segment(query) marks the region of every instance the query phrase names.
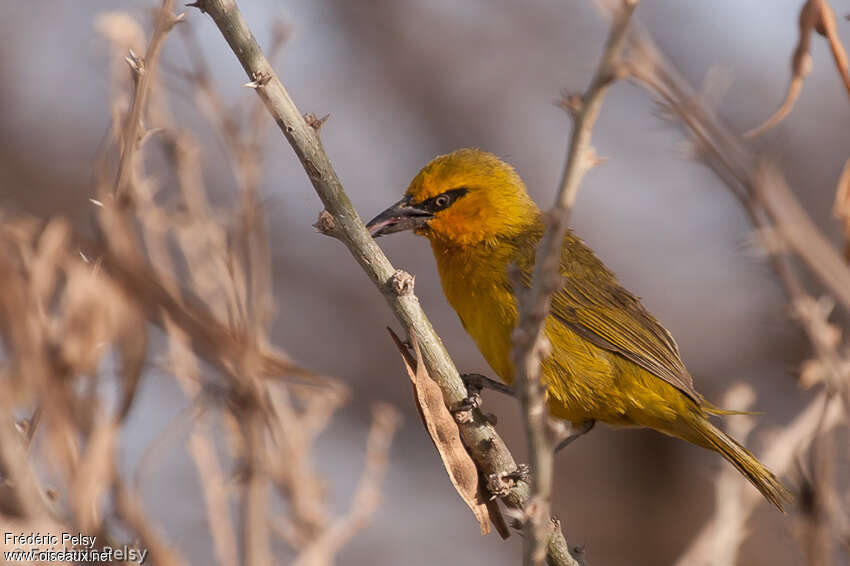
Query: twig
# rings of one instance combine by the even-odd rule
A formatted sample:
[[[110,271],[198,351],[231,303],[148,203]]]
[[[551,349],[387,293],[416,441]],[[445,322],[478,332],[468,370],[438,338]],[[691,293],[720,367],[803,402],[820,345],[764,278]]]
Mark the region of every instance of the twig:
[[[228,492],[215,447],[209,435],[209,426],[201,420],[205,417],[201,415],[197,419],[188,439],[189,449],[196,466],[204,500],[207,520],[212,537],[216,559],[221,566],[234,566],[238,564],[235,538],[230,513]]]
[[[47,223],[25,216],[3,217],[0,230],[0,346],[3,352],[0,374],[0,521],[17,532],[86,533],[96,538],[98,552],[123,543],[109,532],[114,526],[150,549],[156,563],[173,566],[184,562],[145,516],[139,494],[118,470],[122,420],[110,415],[115,402],[102,385],[112,371],[112,358],[119,358],[125,383],[135,384],[144,369],[158,364],[148,359],[148,327],[142,314],[164,327],[169,339],[171,370],[193,403],[183,413],[200,413],[189,441],[199,475],[217,559],[226,566],[239,560],[230,504],[232,485],[242,489],[242,563],[263,566],[273,561],[268,546],[270,460],[281,456],[268,439],[281,409],[270,402],[276,389],[293,394],[286,434],[301,441],[292,461],[278,462],[278,467],[297,468],[307,474],[314,441],[344,399],[343,386],[324,379],[329,388],[268,382],[267,377],[301,371],[266,341],[268,318],[273,309],[265,237],[256,193],[261,169],[239,159],[233,165],[253,187],[252,198],[243,202],[243,223],[207,205],[198,153],[188,134],[176,126],[151,74],[168,26],[162,22],[176,22],[169,1],[161,5],[150,47],[134,47],[135,53],[147,52],[148,60],[130,57],[135,74],[114,93],[112,141],[118,140],[125,198],[116,204],[111,145],[97,165],[99,198],[91,204],[108,209],[99,244],[75,234],[61,217]],[[361,526],[378,501],[379,473],[367,474],[347,522],[331,533],[333,512],[317,474],[311,474],[316,488],[304,494],[327,516],[310,539],[294,542],[296,551],[320,536],[330,535],[322,551],[328,560]],[[208,401],[229,426],[231,451],[222,454],[226,463],[237,462],[244,482],[227,484],[210,429],[199,422]],[[172,183],[167,171],[162,179],[142,166],[148,139],[162,140],[166,157],[172,158],[180,192],[177,201],[163,197]],[[141,29],[129,15],[113,14],[98,21],[101,30],[124,54],[127,30],[141,39]],[[380,436],[369,445],[385,456],[369,462],[385,468],[389,436]],[[252,138],[239,148],[261,154],[261,130],[254,118]],[[137,394],[134,386],[125,388],[124,408]],[[241,254],[240,240],[249,248],[250,259]],[[197,362],[205,356],[218,372]],[[135,476],[151,458],[143,456]],[[33,441],[39,415],[44,421]],[[143,561],[148,551],[141,548],[136,556]],[[101,369],[104,358],[110,357],[109,369]],[[26,413],[31,419],[13,421]]]
[[[327,380],[289,361],[280,353],[257,348],[245,335],[235,332],[219,321],[203,307],[203,301],[186,289],[182,289],[181,297],[174,296],[148,268],[124,260],[105,248],[76,234],[75,241],[88,257],[97,257],[104,272],[128,295],[140,300],[139,306],[151,322],[158,325],[164,325],[163,319],[165,315],[192,339],[193,348],[211,364],[238,381],[241,375],[231,362],[249,357],[256,358],[262,370],[260,375],[264,377],[294,376],[312,383],[323,383]]]
[[[378,505],[380,497],[379,487],[388,466],[389,447],[400,419],[398,412],[388,404],[377,404],[372,411],[372,423],[367,442],[365,464],[360,480],[347,514],[336,519],[300,553],[294,562],[294,566],[331,566],[332,558],[347,541],[364,526]]]
[[[3,497],[0,509],[6,513],[13,511],[17,514],[39,520],[45,520],[50,516],[49,507],[32,471],[25,444],[15,430],[10,404],[5,399],[12,399],[10,387],[5,386],[0,389],[4,399],[0,404],[0,472],[3,476],[0,482],[0,493]],[[14,485],[14,490],[7,488]]]
[[[785,97],[773,114],[760,125],[745,132],[743,136],[749,138],[754,138],[760,136],[773,128],[785,119],[790,113],[801,92],[805,79],[810,72],[813,64],[810,53],[811,37],[817,23],[817,12],[813,3],[808,0],[802,6],[798,19],[799,37],[791,61],[791,77],[787,88]]]
[[[599,65],[588,89],[572,107],[575,122],[572,133],[564,172],[554,206],[548,214],[548,226],[536,252],[537,259],[530,288],[523,292],[518,291],[519,315],[517,327],[513,335],[512,361],[516,372],[516,387],[522,410],[531,464],[531,497],[524,524],[524,565],[534,565],[542,563],[551,530],[549,519],[552,485],[554,444],[550,437],[545,391],[541,383],[541,363],[551,350],[543,328],[550,309],[552,297],[561,284],[560,263],[562,244],[568,228],[569,217],[583,176],[596,159],[590,144],[591,131],[600,109],[607,89],[620,72],[619,59],[625,40],[630,18],[637,4],[637,0],[625,0],[615,18]],[[518,280],[514,287],[519,290],[523,288]]]
[[[808,468],[801,479],[803,496],[801,540],[810,565],[825,565],[833,564],[832,557],[834,553],[832,520],[838,518],[834,516],[834,510],[840,510],[835,483],[836,446],[835,431],[825,431],[823,423],[826,419],[826,410],[829,396],[825,401],[818,428],[813,436],[808,457]],[[835,528],[841,523],[835,522]]]
[[[755,227],[761,231],[771,230],[779,236],[842,304],[846,310],[850,310],[850,270],[822,233],[803,210],[777,169],[759,162],[712,112],[703,106],[691,88],[661,53],[645,30],[636,25],[629,36],[630,53],[628,60],[631,78],[656,96],[687,129],[698,145],[702,159],[726,184],[740,202]],[[846,405],[850,409],[850,389],[835,343],[826,348],[817,328],[817,321],[809,316],[798,316],[797,320],[802,324],[818,354],[831,374],[830,385],[841,393]],[[812,299],[791,264],[789,256],[784,253],[771,253],[768,259],[798,314],[799,307]],[[607,0],[599,0],[599,4],[609,12],[613,9]]]
[[[827,39],[837,69],[847,92],[850,96],[850,65],[847,54],[839,38],[834,11],[827,0],[811,0],[819,13],[819,21],[816,29],[820,33]]]
[[[717,528],[714,534],[714,542],[711,554],[711,566],[736,566],[740,546],[746,538],[746,515],[743,511],[741,495],[745,484],[744,478],[732,466],[724,466],[718,476],[716,482],[715,513]],[[748,411],[755,400],[755,392],[751,386],[745,383],[733,384],[725,395],[721,406],[735,411]],[[742,414],[728,417],[727,432],[741,443],[746,445],[747,439],[755,424],[752,416]]]
[[[186,563],[177,551],[167,544],[150,525],[134,494],[129,491],[117,477],[113,488],[118,516],[137,534],[141,542],[141,547],[150,553],[148,557],[153,564],[165,566],[184,566]]]
[[[783,239],[796,254],[846,308],[850,311],[850,270],[842,258],[822,232],[812,220],[794,196],[783,177],[776,167],[765,164],[761,164],[756,172],[755,184],[756,196],[775,223]]]
[[[787,202],[781,203],[761,202],[765,195],[776,191],[759,190],[759,162],[714,114],[700,103],[698,96],[654,44],[647,31],[636,25],[630,34],[629,41],[630,54],[627,62],[631,79],[657,97],[686,128],[698,145],[703,160],[720,178],[738,199],[756,228],[763,229],[769,226],[770,213],[780,209],[799,221],[796,211],[801,209],[789,190],[780,195]],[[824,237],[808,219],[801,227],[774,219],[780,229],[793,229],[784,235],[799,251],[813,272],[846,309],[850,311],[850,272]],[[805,291],[800,280],[791,267],[788,257],[783,254],[771,254],[770,263],[791,299],[802,297]],[[611,0],[597,0],[597,4],[608,13],[612,12]],[[818,261],[805,257],[809,252],[802,253],[807,245],[814,247]],[[798,240],[803,237],[808,239],[805,243]],[[784,209],[794,203],[793,209]],[[808,238],[814,232],[818,237]]]
[[[816,31],[827,38],[837,69],[847,91],[850,96],[850,74],[847,56],[838,36],[834,13],[827,0],[806,0],[801,9],[798,22],[799,36],[791,61],[792,75],[783,101],[775,112],[760,125],[744,133],[744,137],[752,138],[757,137],[770,130],[786,118],[791,111],[802,90],[803,84],[812,67],[812,59],[810,53],[812,32]]]
[[[789,471],[794,464],[796,455],[806,447],[820,426],[823,433],[830,430],[843,420],[841,401],[836,398],[826,401],[826,392],[821,392],[798,416],[784,427],[781,431],[771,438],[770,447],[762,452],[759,459],[770,469],[780,475]],[[719,517],[715,516],[708,523],[704,525],[683,554],[679,557],[674,566],[701,566],[709,564],[716,538],[715,534],[721,526]],[[739,520],[744,523],[763,499],[756,490],[745,490],[740,494],[741,500],[739,504]]]
[[[243,561],[244,566],[265,566],[270,563],[270,552],[268,534],[267,503],[267,484],[265,468],[265,428],[264,418],[259,407],[252,404],[240,410],[238,416],[244,419],[242,429],[246,475],[243,488],[241,525],[242,529]]]
[[[628,61],[632,78],[657,97],[685,126],[697,142],[701,157],[718,175],[739,200],[755,226],[761,230],[774,230],[843,304],[848,309],[850,305],[844,299],[850,274],[836,252],[802,210],[776,169],[762,166],[714,114],[703,106],[688,84],[662,55],[647,32],[635,24],[629,39],[630,54]],[[823,309],[806,306],[816,302],[807,292],[800,278],[792,268],[789,257],[783,253],[772,253],[770,261],[789,297],[797,318],[814,346],[818,361],[829,374],[828,388],[773,439],[773,447],[764,453],[761,461],[779,475],[788,470],[796,454],[811,444],[813,438],[827,431],[842,419],[841,401],[833,394],[839,390],[846,406],[850,407],[845,362],[837,349],[838,341],[825,338],[829,333]],[[712,553],[713,535],[720,519],[716,516],[700,533],[686,553],[676,563],[680,566],[704,565]],[[755,492],[747,491],[741,497],[739,521],[743,524],[761,499]],[[611,11],[610,1],[600,0],[599,4]]]
[[[154,32],[143,59],[131,56],[128,61],[133,71],[137,76],[137,85],[133,102],[124,130],[115,193],[119,200],[132,197],[131,192],[132,177],[135,172],[137,149],[142,128],[142,116],[147,106],[147,101],[155,76],[159,53],[169,30],[183,19],[183,14],[175,16],[172,11],[173,7],[173,0],[163,0],[162,5],[157,14]]]
[[[274,456],[269,463],[269,470],[271,478],[277,489],[289,504],[293,535],[302,544],[315,538],[329,522],[328,511],[321,505],[323,485],[310,461],[311,444],[315,433],[311,431],[306,415],[299,418],[286,390],[282,387],[270,392],[271,419],[269,424]],[[331,410],[338,408],[339,401],[334,402],[328,395],[322,395],[319,402],[323,403]]]
[[[396,271],[365,228],[346,194],[322,146],[317,130],[306,121],[279,80],[255,39],[234,0],[199,0],[196,5],[211,16],[252,81],[247,85],[254,88],[293,148],[332,221],[334,236],[342,241],[385,298],[404,328],[411,328],[417,339],[429,374],[440,386],[447,404],[454,406],[468,395],[456,368],[409,286],[395,285]],[[516,463],[502,440],[481,412],[475,409],[469,422],[459,425],[462,438],[483,475],[504,475],[516,470]],[[549,559],[553,565],[579,564],[570,554],[562,535],[552,538]],[[527,501],[528,487],[525,482],[518,482],[502,500],[512,508],[522,508]]]
[[[845,262],[850,262],[850,158],[845,163],[841,173],[837,184],[835,201],[833,207],[833,215],[841,221],[843,229],[844,241],[844,248],[843,253]]]

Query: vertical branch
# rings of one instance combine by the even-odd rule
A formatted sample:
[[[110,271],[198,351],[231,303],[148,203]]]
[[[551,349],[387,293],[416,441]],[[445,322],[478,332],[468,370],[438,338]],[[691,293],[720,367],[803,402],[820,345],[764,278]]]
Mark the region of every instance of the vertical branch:
[[[248,566],[265,566],[270,564],[266,499],[267,501],[267,485],[264,468],[265,440],[265,425],[262,413],[252,400],[242,416],[245,420],[242,429],[244,442],[246,474],[243,492],[242,511],[242,525],[243,565]]]
[[[379,404],[372,408],[372,422],[367,441],[364,469],[347,513],[331,521],[327,528],[301,551],[294,561],[294,566],[329,566],[333,563],[332,558],[351,537],[364,526],[379,503],[380,495],[378,487],[388,467],[389,447],[396,429],[399,423],[400,417],[394,408],[385,404]]]
[[[142,119],[155,77],[159,54],[167,34],[175,24],[183,20],[183,14],[175,16],[172,11],[173,7],[173,0],[163,0],[162,5],[157,14],[154,32],[143,59],[132,56],[128,57],[128,62],[137,76],[137,83],[131,108],[124,130],[115,193],[119,199],[131,197],[131,185],[136,165],[137,147],[143,132]]]
[[[456,406],[467,397],[466,389],[455,366],[412,291],[412,284],[402,284],[410,277],[400,271],[396,271],[365,228],[344,190],[319,138],[318,130],[321,120],[306,120],[292,100],[262,51],[234,0],[198,0],[192,5],[210,15],[251,79],[247,86],[254,88],[294,150],[325,208],[319,222],[324,232],[340,240],[382,293],[400,322],[416,336],[427,371],[441,388],[445,402],[450,406]],[[517,470],[515,460],[493,427],[478,409],[471,411],[472,419],[459,425],[461,437],[484,477],[504,478]],[[549,537],[548,557],[551,564],[576,566],[578,562],[570,553],[560,529],[556,528],[555,536]],[[528,485],[523,481],[516,481],[499,494],[508,507],[520,509],[528,503]]]
[[[850,393],[846,357],[840,345],[840,334],[827,320],[831,306],[830,299],[818,301],[811,297],[791,262],[793,253],[846,308],[850,308],[847,291],[850,286],[850,271],[830,243],[797,202],[777,168],[762,164],[713,113],[702,105],[700,98],[661,53],[645,30],[637,26],[630,34],[628,63],[631,77],[661,101],[670,114],[680,120],[697,144],[699,156],[720,178],[739,200],[755,227],[779,237],[783,249],[771,251],[770,262],[790,300],[794,318],[804,328],[816,354],[809,366],[816,367],[826,387],[814,401],[772,439],[772,447],[762,454],[761,461],[778,475],[786,472],[800,455],[810,449],[816,451],[821,438],[839,423],[846,424],[846,414],[842,414],[842,400],[846,408],[850,406]],[[722,529],[724,518],[716,514],[675,564],[685,566],[698,566],[708,563],[713,554],[713,535]],[[743,525],[761,499],[754,491],[741,493],[737,508],[737,521]],[[825,539],[816,532],[822,518],[812,514],[815,551],[822,551]],[[818,477],[815,470],[813,488],[830,490],[829,481]],[[613,1],[598,0],[610,12]]]
[[[711,566],[735,566],[738,561],[739,550],[747,535],[746,522],[747,515],[744,511],[741,494],[745,484],[744,478],[732,466],[724,466],[716,479],[715,515],[719,527],[715,533],[713,547],[711,551]],[[721,406],[737,411],[748,411],[755,400],[755,390],[749,385],[742,382],[732,385],[724,396]],[[753,417],[745,414],[729,416],[727,420],[727,433],[742,444],[746,444],[749,435],[755,425]]]
[[[184,566],[186,563],[178,553],[165,541],[161,537],[150,524],[141,507],[134,493],[124,486],[117,478],[113,490],[118,516],[135,532],[141,543],[141,547],[146,549],[150,554],[151,563],[164,566]]]
[[[804,450],[813,437],[820,430],[822,434],[838,426],[844,417],[840,400],[829,396],[822,392],[794,419],[772,438],[771,446],[759,455],[759,459],[767,467],[780,475],[787,472],[795,465],[798,454]],[[684,552],[675,562],[673,566],[707,566],[712,563],[717,534],[722,528],[722,517],[715,515],[702,527]],[[737,510],[739,522],[744,525],[763,499],[756,490],[746,490],[741,493]]]
[[[817,31],[827,39],[837,70],[847,92],[850,96],[850,63],[846,52],[840,40],[836,23],[835,13],[827,0],[809,0],[814,6],[818,14]]]
[[[843,230],[844,244],[843,255],[845,262],[850,263],[850,159],[847,159],[838,180],[835,199],[833,207],[833,215],[841,222]]]
[[[524,524],[524,565],[541,564],[550,537],[549,512],[552,485],[554,444],[549,433],[545,391],[541,383],[541,363],[550,350],[544,327],[551,305],[551,298],[560,285],[560,264],[562,244],[568,228],[569,217],[583,176],[597,160],[590,144],[591,131],[599,112],[607,89],[619,74],[619,59],[624,43],[629,20],[637,4],[637,0],[624,0],[611,29],[602,58],[587,91],[580,97],[570,97],[571,107],[575,121],[570,141],[566,164],[555,204],[548,214],[549,225],[538,247],[531,287],[525,293],[518,293],[519,321],[513,336],[514,347],[512,358],[516,373],[515,380],[522,411],[530,456],[532,493]],[[513,288],[523,289],[517,280]]]

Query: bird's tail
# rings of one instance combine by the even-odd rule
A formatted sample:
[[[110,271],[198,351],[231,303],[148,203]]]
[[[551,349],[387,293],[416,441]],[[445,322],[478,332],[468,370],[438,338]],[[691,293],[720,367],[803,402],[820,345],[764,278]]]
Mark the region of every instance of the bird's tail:
[[[760,491],[766,499],[776,506],[779,510],[784,512],[784,505],[791,502],[793,498],[791,494],[779,480],[745,448],[706,419],[697,417],[692,423],[692,429],[700,438],[702,445],[720,453]]]

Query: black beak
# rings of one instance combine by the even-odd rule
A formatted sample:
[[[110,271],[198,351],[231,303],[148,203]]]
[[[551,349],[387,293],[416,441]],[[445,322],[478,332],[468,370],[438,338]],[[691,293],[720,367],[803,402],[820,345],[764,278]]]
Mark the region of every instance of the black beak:
[[[392,233],[424,227],[433,216],[431,212],[409,204],[409,197],[405,197],[372,219],[366,226],[370,233],[375,238]]]

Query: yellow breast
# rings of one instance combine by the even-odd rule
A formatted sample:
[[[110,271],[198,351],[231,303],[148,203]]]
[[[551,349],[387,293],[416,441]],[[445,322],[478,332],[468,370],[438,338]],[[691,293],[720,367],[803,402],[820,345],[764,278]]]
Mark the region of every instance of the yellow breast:
[[[512,246],[495,247],[475,246],[454,247],[443,245],[438,241],[431,241],[445,296],[458,315],[465,329],[472,338],[487,362],[503,381],[510,384],[515,376],[511,360],[511,336],[517,321],[517,307],[507,275],[507,269],[517,249]],[[551,412],[556,416],[575,422],[584,422],[598,415],[608,422],[622,421],[622,405],[605,392],[613,389],[614,374],[610,362],[610,354],[594,346],[551,317],[547,318],[546,333],[553,345],[553,352],[543,365],[543,378],[549,387]]]
[[[513,378],[513,370],[510,361],[511,335],[516,323],[517,311],[514,297],[511,293],[506,274],[509,258],[506,251],[494,249],[480,250],[475,247],[460,248],[446,247],[432,240],[432,246],[445,296],[458,315],[465,329],[472,338],[487,362],[505,382],[510,383]]]

